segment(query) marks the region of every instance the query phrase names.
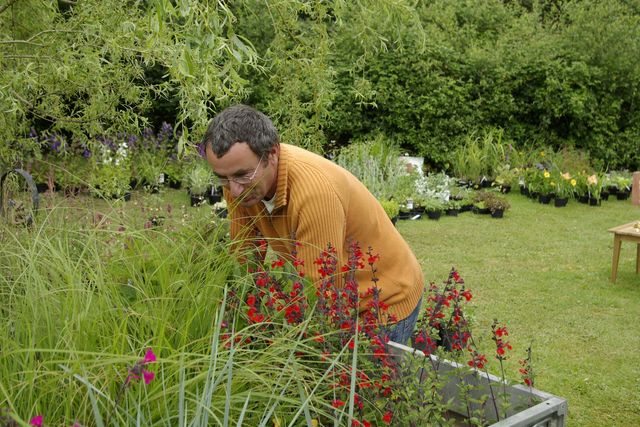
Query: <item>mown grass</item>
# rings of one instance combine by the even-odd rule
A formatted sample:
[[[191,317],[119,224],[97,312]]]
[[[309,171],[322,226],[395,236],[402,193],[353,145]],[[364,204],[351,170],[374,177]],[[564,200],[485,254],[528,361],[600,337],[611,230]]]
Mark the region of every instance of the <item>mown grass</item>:
[[[537,388],[567,398],[569,403],[569,425],[590,426],[627,426],[640,425],[640,275],[635,274],[636,247],[623,242],[616,284],[610,282],[613,237],[606,229],[640,219],[640,208],[627,201],[606,201],[598,208],[572,202],[565,209],[540,204],[518,194],[509,194],[508,198],[512,206],[503,219],[493,219],[487,216],[465,213],[457,217],[442,217],[438,222],[425,219],[399,222],[398,227],[418,256],[427,280],[437,282],[443,280],[452,266],[456,267],[474,294],[472,306],[476,339],[484,337],[482,346],[491,355],[490,325],[494,318],[507,324],[514,350],[508,365],[511,379],[517,380],[517,358],[523,358],[526,348],[532,343]]]

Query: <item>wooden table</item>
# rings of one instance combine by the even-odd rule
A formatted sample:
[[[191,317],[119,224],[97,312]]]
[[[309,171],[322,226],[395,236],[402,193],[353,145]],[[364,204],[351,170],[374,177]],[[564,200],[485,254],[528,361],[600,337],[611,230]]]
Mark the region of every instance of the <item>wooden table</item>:
[[[636,265],[636,273],[640,273],[640,221],[635,221],[630,223],[609,229],[608,231],[614,234],[614,242],[612,264],[611,281],[614,282],[616,281],[619,258],[622,241],[629,241],[637,244]]]

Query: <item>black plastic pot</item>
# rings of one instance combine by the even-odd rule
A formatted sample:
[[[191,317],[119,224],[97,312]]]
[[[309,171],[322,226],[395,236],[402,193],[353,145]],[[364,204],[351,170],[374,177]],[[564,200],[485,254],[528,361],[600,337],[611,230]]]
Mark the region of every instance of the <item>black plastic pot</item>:
[[[398,219],[403,220],[407,220],[411,218],[412,216],[411,212],[404,212],[400,211],[398,215]]]
[[[568,202],[568,198],[557,198],[557,196],[554,200],[554,206],[557,207],[564,207],[566,206]]]
[[[35,183],[38,193],[45,193],[49,188],[47,183]]]
[[[472,207],[472,212],[475,214],[488,214],[490,213],[490,209],[488,208],[479,208],[475,206]]]
[[[494,218],[503,218],[504,214],[504,210],[500,209],[491,212],[491,217]]]
[[[442,213],[442,210],[436,210],[434,211],[427,211],[425,212],[428,218],[432,220],[437,220],[441,217]]]
[[[196,207],[201,205],[205,203],[206,199],[205,195],[196,195],[190,194],[190,203],[191,207]]]
[[[538,201],[543,204],[549,204],[551,200],[551,196],[547,194],[540,194],[538,197]]]
[[[619,189],[616,195],[617,200],[625,200],[629,198],[630,194],[630,192],[625,190],[622,191],[620,190]]]

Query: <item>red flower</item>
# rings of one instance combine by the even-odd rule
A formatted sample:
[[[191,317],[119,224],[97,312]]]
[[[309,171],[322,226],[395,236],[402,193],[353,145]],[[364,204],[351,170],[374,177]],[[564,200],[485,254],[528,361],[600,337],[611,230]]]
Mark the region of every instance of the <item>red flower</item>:
[[[251,294],[250,293],[247,297],[247,301],[246,302],[250,307],[254,307],[256,303],[256,299],[255,295]]]
[[[332,406],[335,408],[339,408],[345,405],[345,402],[341,400],[337,399],[335,399],[334,401],[333,399]]]
[[[506,336],[508,335],[508,331],[507,331],[506,327],[500,327],[495,329],[495,335],[499,337]]]
[[[484,369],[485,365],[487,361],[485,355],[476,353],[473,356],[472,360],[469,361],[468,364],[470,367],[480,369]]]
[[[464,282],[460,276],[457,271],[453,271],[452,276],[452,277],[456,283],[460,283],[458,284],[464,283]]]
[[[273,269],[277,267],[283,267],[284,265],[284,260],[281,258],[279,258],[272,262],[271,267]]]
[[[384,415],[382,419],[384,423],[388,425],[390,424],[392,419],[392,415],[393,415],[391,411],[387,411]]]

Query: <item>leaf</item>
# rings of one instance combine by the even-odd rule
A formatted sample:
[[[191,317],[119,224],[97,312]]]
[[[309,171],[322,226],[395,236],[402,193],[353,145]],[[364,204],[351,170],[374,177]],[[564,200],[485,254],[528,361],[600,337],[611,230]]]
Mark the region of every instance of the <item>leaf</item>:
[[[178,64],[179,70],[181,74],[187,77],[194,78],[193,74],[193,68],[194,70],[192,58],[188,48],[185,47],[182,51],[180,60]]]

